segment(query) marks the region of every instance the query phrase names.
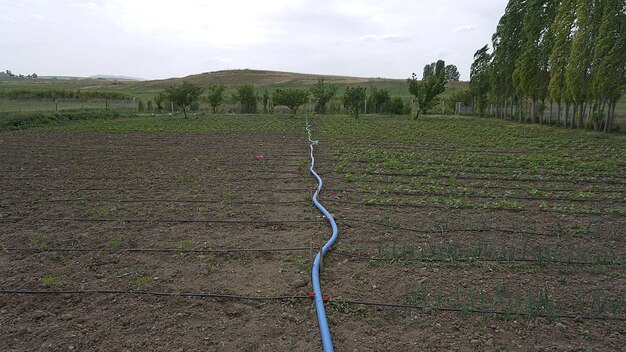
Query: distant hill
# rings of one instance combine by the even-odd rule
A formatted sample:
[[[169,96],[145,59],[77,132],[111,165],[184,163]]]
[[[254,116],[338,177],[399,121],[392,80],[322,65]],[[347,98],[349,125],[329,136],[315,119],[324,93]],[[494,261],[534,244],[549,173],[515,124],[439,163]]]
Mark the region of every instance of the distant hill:
[[[87,78],[92,79],[98,79],[109,80],[128,81],[144,81],[145,79],[133,77],[126,76],[106,75],[94,75]]]
[[[173,78],[162,80],[151,80],[131,85],[135,87],[150,87],[161,88],[168,85],[181,83],[185,81],[204,86],[211,84],[222,84],[229,88],[234,88],[240,85],[247,84],[251,84],[257,87],[267,87],[284,86],[303,87],[313,85],[320,77],[325,77],[326,82],[330,83],[343,85],[366,84],[370,82],[392,82],[396,83],[403,80],[379,78],[368,78],[341,76],[323,75],[261,70],[241,69],[243,70],[226,70],[196,74],[181,78]]]
[[[211,84],[224,84],[228,91],[233,91],[239,86],[245,84],[252,84],[258,92],[266,89],[270,92],[278,88],[296,88],[307,89],[323,76],[327,83],[336,84],[343,90],[347,86],[354,86],[358,85],[367,87],[371,86],[388,89],[391,95],[409,96],[406,79],[392,79],[376,77],[356,77],[286,72],[262,70],[241,69],[239,70],[226,70],[202,73],[180,78],[173,78],[161,80],[152,80],[137,82],[117,82],[116,86],[107,86],[103,83],[103,88],[112,89],[121,89],[133,94],[145,97],[152,95],[170,85],[179,84],[185,81],[206,87]],[[453,89],[467,89],[467,82],[451,82],[448,87]]]

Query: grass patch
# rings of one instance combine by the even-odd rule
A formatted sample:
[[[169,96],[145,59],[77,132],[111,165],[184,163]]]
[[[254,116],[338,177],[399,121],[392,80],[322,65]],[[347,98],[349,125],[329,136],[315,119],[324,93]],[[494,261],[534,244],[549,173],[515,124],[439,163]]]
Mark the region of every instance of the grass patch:
[[[69,111],[47,112],[40,111],[26,112],[7,112],[0,114],[0,131],[13,130],[18,130],[49,125],[58,125],[67,123],[73,121],[79,121],[103,119],[110,119],[133,116],[132,113],[108,110],[103,110],[83,111],[80,110],[76,111]]]

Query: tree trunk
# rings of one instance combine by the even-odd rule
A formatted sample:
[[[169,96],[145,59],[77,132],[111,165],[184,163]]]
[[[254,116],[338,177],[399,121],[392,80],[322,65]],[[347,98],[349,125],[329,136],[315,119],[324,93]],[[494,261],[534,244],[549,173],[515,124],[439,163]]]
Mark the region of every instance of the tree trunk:
[[[576,128],[581,129],[583,128],[583,117],[585,109],[585,104],[583,103],[581,103],[579,107],[579,111],[577,124]]]
[[[530,110],[530,118],[532,123],[534,124],[537,122],[536,119],[536,100],[532,98]]]
[[[551,125],[552,125],[553,117],[553,101],[550,101],[550,107],[548,119],[548,124]]]
[[[605,123],[604,130],[605,134],[606,133],[610,132],[611,128],[612,118],[614,113],[615,107],[615,102],[610,101],[608,106]]]

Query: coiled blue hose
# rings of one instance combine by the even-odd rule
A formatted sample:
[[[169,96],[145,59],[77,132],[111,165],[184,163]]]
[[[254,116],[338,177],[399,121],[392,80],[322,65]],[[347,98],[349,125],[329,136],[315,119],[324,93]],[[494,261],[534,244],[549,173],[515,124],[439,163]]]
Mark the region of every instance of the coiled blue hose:
[[[312,283],[317,314],[324,352],[330,352],[334,351],[331,334],[324,307],[324,301],[320,283],[320,267],[323,256],[327,253],[328,249],[334,244],[338,236],[338,228],[336,223],[331,214],[321,205],[317,199],[318,195],[322,188],[323,182],[320,176],[314,171],[315,161],[313,152],[314,146],[318,144],[318,141],[312,141],[310,127],[308,123],[308,118],[306,118],[306,128],[310,145],[310,155],[311,161],[310,172],[318,180],[318,187],[312,198],[314,204],[324,215],[328,219],[332,229],[332,236],[321,249],[317,254],[313,263],[312,270]]]

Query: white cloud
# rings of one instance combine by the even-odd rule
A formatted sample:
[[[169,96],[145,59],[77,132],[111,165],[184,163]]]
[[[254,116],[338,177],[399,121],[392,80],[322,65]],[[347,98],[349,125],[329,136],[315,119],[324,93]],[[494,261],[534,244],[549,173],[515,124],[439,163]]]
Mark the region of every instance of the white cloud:
[[[477,27],[474,25],[466,25],[464,26],[460,26],[455,28],[454,31],[457,32],[473,32],[477,30]]]
[[[401,35],[395,34],[389,34],[379,35],[371,34],[369,35],[365,35],[360,37],[359,40],[362,41],[380,41],[395,42],[397,43],[409,41],[409,38],[407,38]]]
[[[100,10],[100,7],[96,4],[92,2],[88,2],[86,3],[71,3],[70,6],[72,7],[81,9],[86,10],[96,11]]]

